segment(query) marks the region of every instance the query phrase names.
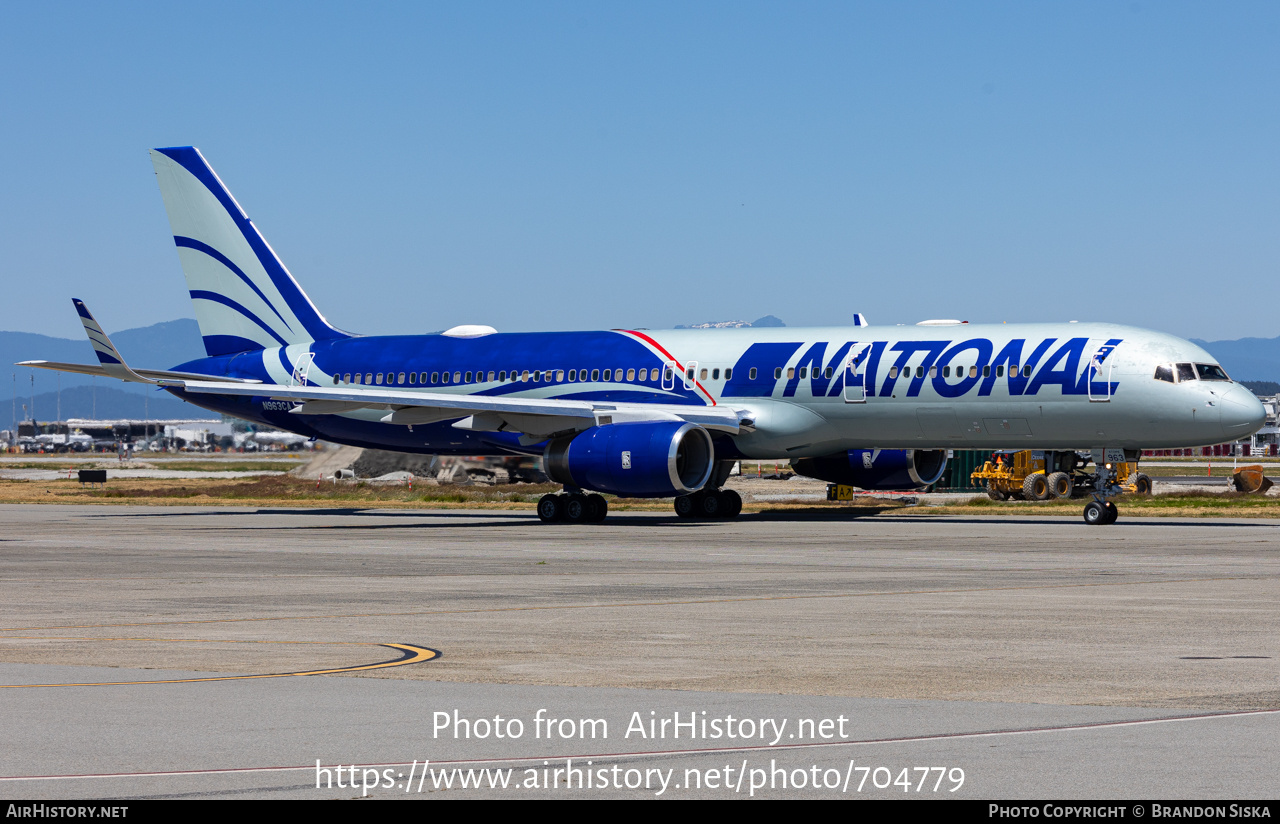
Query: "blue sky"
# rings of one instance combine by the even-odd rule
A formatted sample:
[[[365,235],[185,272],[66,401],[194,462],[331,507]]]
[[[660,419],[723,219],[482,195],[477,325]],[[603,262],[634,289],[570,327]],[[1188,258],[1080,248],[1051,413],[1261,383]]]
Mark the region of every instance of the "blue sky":
[[[157,146],[198,145],[324,314],[339,327],[364,334],[426,332],[461,323],[487,323],[509,331],[672,325],[775,314],[791,325],[846,325],[857,310],[879,325],[953,316],[973,321],[1110,320],[1208,339],[1280,335],[1280,3],[408,3],[226,3],[0,4],[0,247],[4,252],[0,329],[79,336],[70,297],[84,298],[109,331],[192,315],[146,149]]]

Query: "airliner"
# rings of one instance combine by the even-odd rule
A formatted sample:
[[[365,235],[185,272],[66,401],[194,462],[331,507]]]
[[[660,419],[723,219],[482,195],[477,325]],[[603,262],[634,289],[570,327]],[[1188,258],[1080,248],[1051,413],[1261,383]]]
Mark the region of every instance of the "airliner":
[[[164,370],[131,369],[82,301],[73,301],[98,358],[97,366],[28,360],[21,365],[104,376],[154,385],[200,407],[318,439],[375,449],[446,455],[540,455],[545,473],[564,490],[543,497],[536,508],[542,521],[599,522],[608,512],[604,493],[624,497],[671,497],[681,517],[731,518],[741,511],[741,497],[724,486],[736,461],[787,461],[798,474],[871,490],[917,489],[939,481],[953,449],[1044,449],[1048,468],[1069,469],[1082,460],[1095,463],[1092,497],[1083,514],[1090,525],[1115,522],[1115,463],[1137,460],[1141,450],[1227,442],[1247,436],[1264,425],[1264,408],[1252,393],[1232,380],[1204,349],[1168,334],[1106,323],[974,324],[945,320],[878,328],[857,315],[853,327],[585,331],[503,334],[488,326],[461,325],[435,335],[363,336],[342,331],[327,322],[196,147],[153,149],[151,155],[207,356]]]

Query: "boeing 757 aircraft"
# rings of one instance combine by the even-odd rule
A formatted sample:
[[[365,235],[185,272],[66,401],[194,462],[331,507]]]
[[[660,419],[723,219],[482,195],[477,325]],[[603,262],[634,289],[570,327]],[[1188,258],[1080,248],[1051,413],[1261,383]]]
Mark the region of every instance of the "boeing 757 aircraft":
[[[99,359],[99,366],[30,361],[24,365],[151,383],[201,407],[316,438],[369,448],[433,454],[542,456],[546,474],[565,489],[538,502],[543,521],[600,521],[607,511],[601,492],[628,497],[675,497],[675,512],[690,517],[735,517],[742,505],[737,493],[721,488],[738,459],[787,460],[799,474],[874,490],[921,488],[939,480],[949,449],[1045,449],[1047,467],[1070,468],[1087,449],[1097,469],[1085,521],[1101,525],[1116,520],[1114,462],[1137,459],[1140,449],[1175,448],[1236,440],[1262,427],[1265,410],[1251,392],[1233,382],[1206,351],[1181,338],[1136,328],[1099,323],[969,325],[958,321],[929,321],[916,326],[576,332],[503,334],[487,326],[458,326],[436,335],[363,337],[336,329],[315,307],[196,147],[157,148],[151,154],[207,355],[167,371],[130,369],[81,300],[73,301]]]

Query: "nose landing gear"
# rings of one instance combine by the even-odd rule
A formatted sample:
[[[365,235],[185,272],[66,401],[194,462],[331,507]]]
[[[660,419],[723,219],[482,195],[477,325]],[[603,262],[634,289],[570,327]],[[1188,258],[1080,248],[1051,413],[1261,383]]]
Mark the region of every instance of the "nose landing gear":
[[[1118,517],[1118,508],[1108,498],[1122,493],[1123,489],[1116,483],[1117,471],[1113,463],[1099,463],[1096,467],[1093,483],[1092,499],[1084,508],[1083,517],[1087,525],[1109,525],[1115,523]]]

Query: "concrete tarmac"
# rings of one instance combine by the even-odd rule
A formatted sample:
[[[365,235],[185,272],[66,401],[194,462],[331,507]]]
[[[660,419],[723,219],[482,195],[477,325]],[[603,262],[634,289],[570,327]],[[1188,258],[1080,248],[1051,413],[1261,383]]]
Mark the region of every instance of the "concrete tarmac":
[[[349,797],[384,797],[655,797],[1270,798],[1276,794],[1280,676],[1280,521],[1127,518],[1104,529],[1061,518],[754,514],[731,522],[690,522],[655,513],[615,513],[598,526],[541,525],[529,512],[0,506],[0,737],[0,785],[7,796],[28,798]],[[461,780],[497,783],[462,789]]]

